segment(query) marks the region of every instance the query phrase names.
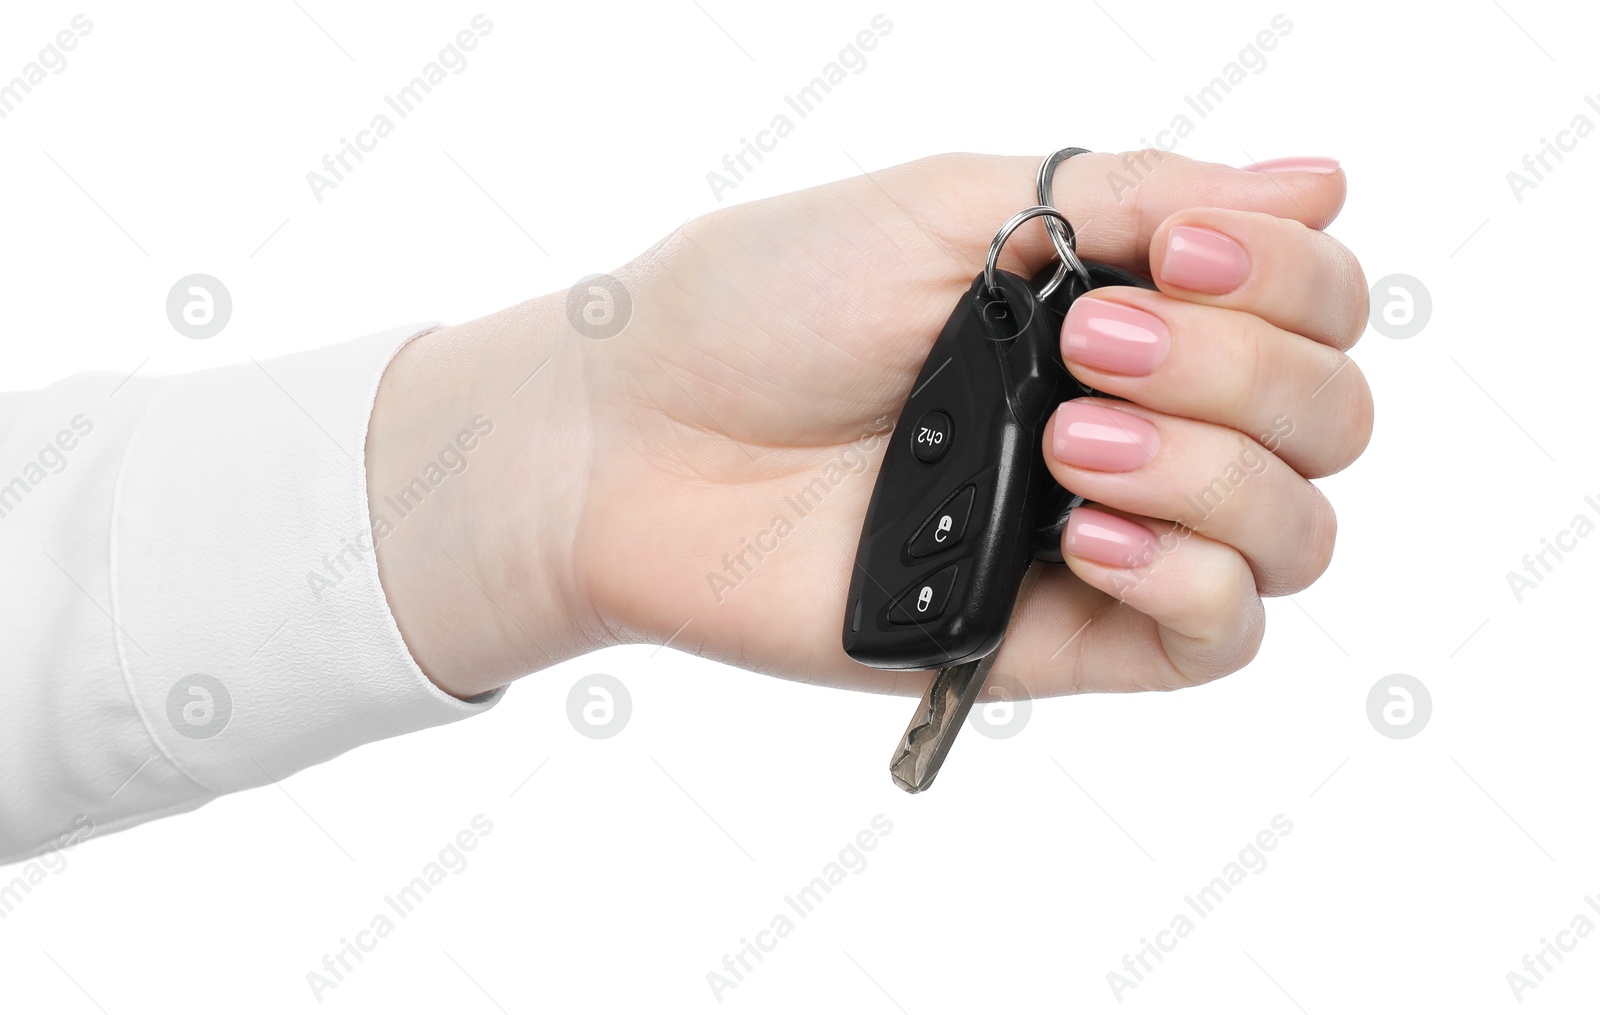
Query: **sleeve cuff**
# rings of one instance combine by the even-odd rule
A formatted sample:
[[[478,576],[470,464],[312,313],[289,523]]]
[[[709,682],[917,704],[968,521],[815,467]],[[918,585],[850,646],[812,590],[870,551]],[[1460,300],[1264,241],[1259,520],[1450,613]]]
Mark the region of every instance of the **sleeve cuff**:
[[[130,695],[157,749],[182,777],[213,795],[264,784],[365,743],[470,716],[494,704],[499,692],[466,702],[439,690],[417,666],[405,645],[380,584],[366,491],[365,439],[379,381],[395,352],[433,326],[402,328],[298,355],[166,379],[143,415],[125,453],[111,514],[110,579],[118,651]]]

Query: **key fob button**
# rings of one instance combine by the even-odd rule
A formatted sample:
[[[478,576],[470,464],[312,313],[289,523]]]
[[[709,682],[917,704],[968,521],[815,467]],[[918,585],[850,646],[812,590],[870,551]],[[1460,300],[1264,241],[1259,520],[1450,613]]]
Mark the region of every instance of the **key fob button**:
[[[969,485],[949,498],[930,518],[925,521],[907,546],[907,554],[912,557],[925,557],[940,553],[957,545],[963,538],[975,497],[975,486]]]
[[[904,625],[919,624],[936,619],[944,612],[957,576],[959,565],[950,565],[926,578],[899,596],[890,607],[888,617],[890,623]]]
[[[917,459],[925,463],[934,463],[942,459],[949,449],[952,432],[951,418],[945,412],[938,410],[931,410],[923,415],[914,429],[912,436],[912,449]]]

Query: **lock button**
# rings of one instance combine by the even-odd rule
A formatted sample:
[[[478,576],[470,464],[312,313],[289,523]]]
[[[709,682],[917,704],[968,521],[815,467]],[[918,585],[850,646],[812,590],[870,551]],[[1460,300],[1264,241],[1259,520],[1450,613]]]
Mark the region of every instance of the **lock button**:
[[[907,555],[914,558],[931,556],[945,551],[959,544],[964,535],[975,497],[975,487],[969,484],[947,499],[919,528],[907,545]]]
[[[889,608],[888,618],[891,623],[901,625],[921,624],[938,618],[945,610],[960,567],[953,564],[927,577],[900,595]]]

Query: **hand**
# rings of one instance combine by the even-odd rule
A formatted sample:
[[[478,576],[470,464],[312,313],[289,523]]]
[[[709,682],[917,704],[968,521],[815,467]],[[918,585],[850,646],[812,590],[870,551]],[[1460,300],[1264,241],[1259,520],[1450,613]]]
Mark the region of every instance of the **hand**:
[[[427,505],[431,517],[378,542],[384,584],[413,655],[441,687],[468,696],[575,653],[621,641],[663,642],[750,669],[844,686],[920,693],[927,676],[869,670],[844,656],[839,639],[854,550],[886,438],[937,333],[978,270],[998,224],[1031,202],[1036,158],[941,156],[824,187],[718,211],[690,223],[619,272],[635,304],[628,328],[609,340],[584,339],[566,322],[561,294],[413,342],[384,376],[367,455],[373,499],[414,473],[415,457],[477,411],[495,420],[479,460]],[[1075,512],[1064,541],[1068,567],[1047,567],[1028,595],[996,666],[1038,693],[1183,687],[1233,671],[1251,660],[1264,632],[1260,597],[1302,590],[1327,567],[1335,531],[1333,509],[1309,481],[1353,462],[1369,438],[1373,404],[1362,374],[1343,354],[1366,326],[1366,286],[1354,256],[1322,232],[1345,197],[1342,172],[1252,172],[1148,152],[1136,189],[1111,182],[1131,166],[1114,155],[1080,155],[1059,167],[1054,198],[1074,222],[1082,255],[1152,275],[1161,292],[1111,287],[1075,304],[1062,334],[1065,359],[1079,379],[1128,402],[1073,401],[1046,428],[1044,453],[1057,480],[1098,505]],[[1037,222],[1009,242],[1001,266],[1031,273],[1053,256]],[[546,366],[513,397],[506,391],[548,356]]]

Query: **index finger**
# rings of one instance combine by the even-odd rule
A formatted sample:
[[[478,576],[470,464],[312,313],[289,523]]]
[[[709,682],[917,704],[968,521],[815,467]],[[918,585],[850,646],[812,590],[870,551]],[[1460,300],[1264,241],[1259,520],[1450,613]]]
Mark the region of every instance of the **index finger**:
[[[1118,154],[1085,152],[1058,165],[1053,182],[1053,202],[1073,223],[1080,255],[1148,275],[1151,239],[1172,213],[1189,208],[1214,207],[1259,212],[1295,221],[1315,229],[1325,228],[1340,211],[1347,191],[1342,170],[1271,172],[1201,162],[1156,149]],[[1035,179],[1041,158],[947,153],[870,174],[861,185],[880,189],[975,274],[998,227],[1018,211],[1036,202]],[[1005,248],[1002,264],[1031,274],[1055,256],[1042,224],[1030,223],[1017,231]]]

